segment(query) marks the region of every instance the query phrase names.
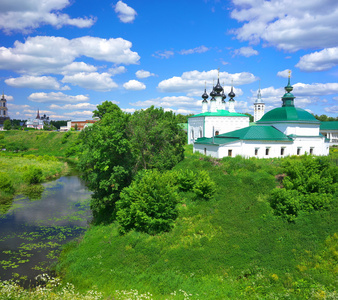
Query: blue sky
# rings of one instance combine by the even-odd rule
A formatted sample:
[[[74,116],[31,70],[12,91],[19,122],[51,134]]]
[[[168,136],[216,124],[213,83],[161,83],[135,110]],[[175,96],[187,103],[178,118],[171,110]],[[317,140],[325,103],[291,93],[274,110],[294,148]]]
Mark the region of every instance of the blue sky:
[[[294,87],[295,105],[313,113],[337,117],[338,110],[338,2],[334,0],[178,0],[163,1],[147,0],[99,1],[81,0],[1,0],[0,5],[0,87],[8,101],[9,114],[11,118],[24,119],[35,117],[37,110],[55,120],[74,120],[91,119],[95,106],[106,100],[112,101],[129,113],[152,105],[184,114],[201,112],[201,98],[205,85],[209,94],[217,79],[219,70],[220,81],[228,94],[233,81],[237,112],[247,112],[253,114],[253,107],[260,81],[262,98],[266,105],[266,111],[280,106],[284,87],[287,83],[288,70],[292,71],[291,83]]]

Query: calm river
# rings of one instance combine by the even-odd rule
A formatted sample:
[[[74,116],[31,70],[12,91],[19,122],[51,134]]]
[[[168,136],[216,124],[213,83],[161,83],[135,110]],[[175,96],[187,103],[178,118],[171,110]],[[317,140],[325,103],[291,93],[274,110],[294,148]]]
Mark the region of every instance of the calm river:
[[[68,242],[83,233],[86,229],[90,221],[91,215],[89,208],[90,193],[87,189],[82,181],[76,176],[62,177],[55,181],[43,184],[44,190],[39,200],[32,200],[24,196],[17,196],[14,201],[10,209],[5,213],[0,213],[0,280],[6,280],[12,278],[25,281],[26,285],[34,280],[37,275],[48,272],[49,267],[51,263],[55,262],[60,250],[61,245]]]

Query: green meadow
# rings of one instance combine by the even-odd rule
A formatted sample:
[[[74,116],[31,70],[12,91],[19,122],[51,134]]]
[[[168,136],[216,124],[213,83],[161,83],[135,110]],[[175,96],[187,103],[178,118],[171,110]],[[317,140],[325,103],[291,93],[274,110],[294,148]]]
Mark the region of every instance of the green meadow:
[[[329,206],[324,209],[311,211],[301,211],[293,221],[277,216],[269,201],[273,188],[282,186],[284,176],[283,159],[245,159],[238,157],[219,160],[192,153],[192,148],[187,146],[184,159],[173,168],[177,173],[189,171],[199,174],[204,169],[215,184],[215,194],[208,200],[197,198],[191,191],[179,192],[178,217],[171,231],[153,235],[132,230],[122,236],[118,222],[107,225],[92,225],[83,236],[64,247],[55,270],[58,278],[50,278],[46,275],[41,276],[42,287],[25,291],[13,282],[0,282],[0,299],[7,299],[333,299],[337,298],[338,221],[337,192]],[[61,136],[45,136],[43,131],[40,135],[31,135],[36,144],[41,138],[41,146],[28,145],[30,153],[43,154],[39,147],[47,147],[42,141],[58,139],[59,147],[72,143]],[[3,165],[14,159],[31,160],[23,155],[10,157],[7,153]],[[46,155],[59,155],[64,154],[65,149],[44,151]],[[332,149],[330,156],[335,167],[338,157],[338,149]],[[12,168],[23,168],[23,162],[15,161]],[[19,136],[30,132],[18,133],[14,142],[19,143]],[[9,135],[4,138],[8,143]]]
[[[202,169],[207,171],[217,187],[214,197],[208,201],[195,199],[190,192],[180,193],[179,216],[172,231],[156,235],[132,231],[124,235],[119,234],[119,225],[115,223],[104,226],[92,226],[80,241],[75,241],[64,249],[57,267],[57,271],[64,281],[73,283],[81,294],[95,289],[108,299],[332,299],[336,298],[338,245],[337,200],[336,196],[329,209],[300,213],[294,222],[290,222],[283,218],[275,215],[268,201],[272,189],[281,184],[282,173],[281,160],[277,159],[265,160],[234,158],[226,158],[219,160],[191,153],[191,148],[187,149],[185,159],[173,169],[177,171],[191,170],[197,172]],[[131,298],[132,291],[138,295]]]
[[[20,193],[33,195],[37,196],[42,193],[43,189],[39,183],[54,179],[66,174],[69,172],[69,164],[59,159],[65,156],[65,152],[76,139],[78,132],[72,132],[67,133],[38,131],[23,131],[12,130],[0,132],[0,198],[1,210],[4,211],[10,205],[14,195]]]
[[[0,132],[0,149],[6,149],[5,153],[6,152],[11,152],[29,154],[42,155],[61,156],[65,156],[65,152],[78,136],[79,132],[72,131],[66,132],[54,132],[48,131],[30,130],[26,131],[14,130],[10,130],[8,131]]]

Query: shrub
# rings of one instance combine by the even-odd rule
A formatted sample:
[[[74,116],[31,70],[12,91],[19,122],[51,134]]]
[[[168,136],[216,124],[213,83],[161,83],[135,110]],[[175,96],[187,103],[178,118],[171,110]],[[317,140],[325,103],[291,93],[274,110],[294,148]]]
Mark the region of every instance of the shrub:
[[[178,172],[176,174],[176,180],[178,187],[180,191],[188,191],[192,190],[196,182],[196,173],[188,169],[180,172]]]
[[[0,190],[6,193],[13,193],[14,191],[13,185],[11,180],[9,176],[5,173],[4,172],[0,172]]]
[[[61,143],[64,144],[66,143],[70,135],[72,134],[71,131],[68,131],[64,133],[62,139],[61,138]]]
[[[211,199],[214,194],[216,190],[216,186],[214,182],[211,179],[208,172],[204,170],[202,170],[201,172],[200,170],[196,183],[193,188],[194,193],[199,197],[204,199],[207,200]]]
[[[301,205],[299,196],[299,192],[295,190],[277,189],[277,188],[272,191],[272,193],[270,199],[270,204],[272,208],[273,208],[276,215],[279,215],[283,217],[289,221],[294,221],[298,215],[299,212],[301,208]]]
[[[161,174],[157,169],[142,171],[135,179],[130,186],[123,189],[120,195],[120,200],[116,202],[117,216],[117,220],[120,225],[120,233],[125,233],[133,229],[137,231],[144,232],[150,234],[157,234],[161,232],[169,231],[173,227],[174,222],[178,215],[177,205],[179,201],[178,196],[176,192],[176,188],[171,185],[172,175],[168,172]]]
[[[300,211],[309,211],[325,209],[329,208],[331,203],[333,200],[333,195],[336,191],[338,186],[337,181],[337,168],[333,167],[330,162],[330,159],[326,157],[314,157],[306,155],[301,157],[294,157],[286,158],[282,164],[287,175],[283,180],[283,188],[279,189],[274,189],[269,199],[271,206],[277,215],[281,215],[289,221],[294,221]]]
[[[34,166],[29,166],[24,174],[24,181],[29,184],[36,184],[42,182],[43,178],[42,169]]]

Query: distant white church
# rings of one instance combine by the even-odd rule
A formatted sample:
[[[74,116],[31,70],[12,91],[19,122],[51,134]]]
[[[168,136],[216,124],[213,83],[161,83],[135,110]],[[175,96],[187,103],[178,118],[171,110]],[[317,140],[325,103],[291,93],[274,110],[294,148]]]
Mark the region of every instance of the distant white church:
[[[316,155],[329,155],[329,141],[319,132],[320,128],[320,122],[312,115],[308,112],[300,108],[294,106],[294,95],[290,92],[294,89],[290,84],[290,77],[288,78],[288,85],[284,88],[286,92],[282,98],[282,106],[274,109],[264,114],[264,104],[261,99],[260,90],[256,101],[254,104],[254,116],[255,124],[249,127],[249,118],[245,115],[236,113],[234,109],[234,94],[232,88],[229,94],[229,111],[225,111],[223,88],[218,83],[211,93],[212,98],[210,101],[210,112],[207,111],[207,100],[208,96],[205,92],[202,96],[202,113],[189,118],[188,123],[188,142],[194,144],[193,151],[219,158],[240,155],[244,157],[270,158],[277,157],[282,157],[292,155],[301,155],[306,153]]]
[[[235,94],[232,86],[230,93],[229,92],[228,110],[226,110],[226,101],[225,103],[226,96],[223,88],[220,84],[218,79],[217,85],[213,89],[211,93],[210,106],[208,106],[207,98],[209,97],[205,90],[202,96],[203,99],[202,104],[202,113],[193,116],[188,119],[188,143],[191,144],[195,142],[199,138],[208,138],[249,126],[249,116],[244,114],[236,113],[235,108],[235,99],[234,101]]]

